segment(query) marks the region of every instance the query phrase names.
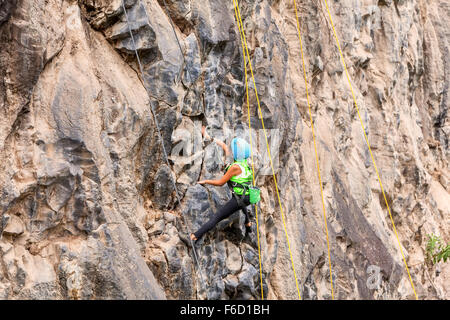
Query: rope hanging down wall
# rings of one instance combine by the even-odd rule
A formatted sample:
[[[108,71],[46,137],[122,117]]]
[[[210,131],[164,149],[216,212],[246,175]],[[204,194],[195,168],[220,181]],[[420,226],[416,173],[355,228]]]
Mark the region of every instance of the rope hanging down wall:
[[[139,54],[137,50],[135,39],[133,33],[131,29],[127,11],[124,0],[122,0],[122,6],[126,20],[129,32],[133,45],[133,49],[135,53],[144,86],[151,100],[150,92],[144,76],[144,71]],[[157,129],[158,136],[163,152],[163,156],[168,167],[170,168],[168,157],[165,147],[155,110],[153,105],[150,101],[151,112]],[[189,237],[194,258],[198,268],[203,288],[205,288],[204,282],[202,274],[202,270],[199,262],[193,241]],[[173,186],[178,204],[181,206],[181,200],[175,180],[172,180]],[[138,1],[137,5],[142,7],[146,17],[147,24],[150,25],[149,18],[144,4],[143,6],[140,0],[139,0]],[[185,221],[184,217],[182,216],[183,221],[188,229],[189,233],[191,232]],[[181,45],[179,46],[181,51]]]
[[[294,0],[294,6],[297,24],[298,35],[301,52],[301,56],[303,71],[304,78],[306,91],[307,103],[309,112],[311,128],[312,132],[315,154],[318,176],[318,180],[320,188],[322,204],[323,213],[327,244],[328,255],[329,269],[331,288],[331,293],[333,301],[334,299],[334,294],[333,281],[331,260],[330,245],[328,229],[326,214],[326,208],[324,198],[320,167],[314,128],[314,124],[312,116],[311,106],[310,102],[306,69],[301,32],[296,0]]]
[[[354,103],[360,122],[364,136],[365,141],[367,145],[378,180],[380,187],[389,215],[398,244],[404,263],[409,279],[412,288],[417,301],[418,299],[408,266],[405,258],[396,228],[386,196],[380,176],[372,151],[360,113],[357,101],[350,78],[350,77],[341,48],[336,31],[331,14],[330,10],[328,6],[327,0],[324,0],[330,21],[336,43],[345,72],[347,80],[351,90],[352,96]]]
[[[277,197],[283,223],[285,235],[289,253],[297,291],[299,300],[301,300],[300,290],[299,288],[297,276],[295,268],[291,249],[288,235],[286,225],[285,218],[282,205],[280,196],[271,154],[266,131],[259,99],[257,88],[250,56],[249,52],[241,15],[239,7],[237,0],[233,0],[234,7],[237,12],[237,23],[239,28],[242,41],[245,45],[244,49],[248,60],[253,84],[258,107],[259,115],[261,122],[265,138],[266,145],[271,166]]]
[[[241,40],[243,55],[244,71],[245,77],[246,95],[247,109],[249,132],[249,139],[250,141],[251,153],[252,171],[253,185],[255,185],[255,173],[254,166],[253,147],[252,134],[250,114],[250,101],[249,94],[248,77],[247,60],[246,55],[244,49],[244,44],[243,39],[241,33],[241,28],[238,21],[239,26],[239,32],[241,36]],[[264,300],[263,280],[262,275],[261,249],[260,242],[259,227],[258,210],[258,206],[259,205],[255,204],[255,215],[256,223],[257,239],[258,249],[259,267],[260,279],[261,295],[261,299]],[[236,20],[239,21],[239,18],[236,6],[234,8]]]

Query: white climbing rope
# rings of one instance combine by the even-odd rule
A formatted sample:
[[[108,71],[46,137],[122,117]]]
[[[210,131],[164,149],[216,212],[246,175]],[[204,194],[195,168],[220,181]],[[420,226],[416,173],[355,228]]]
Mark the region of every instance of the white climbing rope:
[[[125,5],[124,0],[122,0],[122,6],[125,16],[128,28],[133,45],[133,49],[135,53],[139,67],[142,78],[143,83],[146,90],[149,95],[150,95],[149,89],[145,82],[144,73],[143,67],[141,61],[137,48],[133,33],[131,29],[127,12]],[[150,107],[161,144],[166,164],[170,168],[168,157],[164,143],[159,125],[154,108],[152,103],[150,103]],[[193,251],[194,259],[196,262],[200,275],[202,286],[206,289],[202,275],[202,270],[200,266],[194,244],[190,236],[191,232],[182,214],[181,216],[189,232],[189,239],[191,243],[191,247]],[[172,180],[173,185],[178,203],[181,207],[181,202],[178,190],[176,184],[175,180]],[[140,0],[138,0],[137,5],[141,6],[144,10],[146,17],[148,26],[150,26],[149,18],[145,6],[143,6]],[[179,42],[177,36],[177,40],[179,44]],[[181,51],[181,45],[179,46]]]
[[[176,38],[183,60],[183,66],[186,66],[186,62],[184,57],[182,48],[180,42],[176,33],[175,28],[171,19],[168,13],[166,13],[174,34]],[[163,1],[165,9],[167,6],[166,1],[164,0]],[[145,8],[144,6],[144,10],[148,21],[148,16]],[[181,73],[180,71],[180,76],[179,81],[181,78]],[[187,69],[185,70],[189,73]]]

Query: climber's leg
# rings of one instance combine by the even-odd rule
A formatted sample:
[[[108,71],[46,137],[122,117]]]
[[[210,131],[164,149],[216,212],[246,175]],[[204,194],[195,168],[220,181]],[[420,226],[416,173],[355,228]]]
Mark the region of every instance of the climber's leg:
[[[248,197],[247,197],[243,199],[246,206],[241,208],[245,216],[245,225],[247,233],[251,233],[252,229],[251,231],[252,222],[251,222],[249,213],[247,207],[250,203]]]
[[[208,222],[203,225],[200,229],[193,234],[194,238],[190,237],[194,240],[200,239],[204,234],[210,230],[218,223],[222,220],[228,217],[235,212],[240,209],[240,208],[235,197],[233,197],[223,206],[214,214],[212,216]]]

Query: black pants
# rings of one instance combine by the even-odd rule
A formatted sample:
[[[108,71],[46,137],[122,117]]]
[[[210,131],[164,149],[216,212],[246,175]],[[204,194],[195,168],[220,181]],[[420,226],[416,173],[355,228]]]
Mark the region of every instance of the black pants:
[[[210,230],[221,221],[240,209],[242,209],[245,215],[245,224],[251,221],[250,220],[248,212],[246,208],[250,203],[249,196],[245,196],[243,199],[245,206],[240,207],[234,195],[233,195],[231,199],[214,214],[212,216],[208,222],[206,223],[197,231],[194,234],[197,239],[200,239],[204,234]]]

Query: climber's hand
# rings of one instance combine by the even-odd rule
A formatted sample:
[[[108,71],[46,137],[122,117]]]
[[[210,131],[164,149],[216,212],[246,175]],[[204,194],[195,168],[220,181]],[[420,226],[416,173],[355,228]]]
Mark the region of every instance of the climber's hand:
[[[208,140],[211,138],[209,136],[206,132],[206,127],[204,126],[202,126],[201,132],[203,137]]]
[[[207,181],[206,180],[202,180],[197,183],[203,185],[207,183]]]

